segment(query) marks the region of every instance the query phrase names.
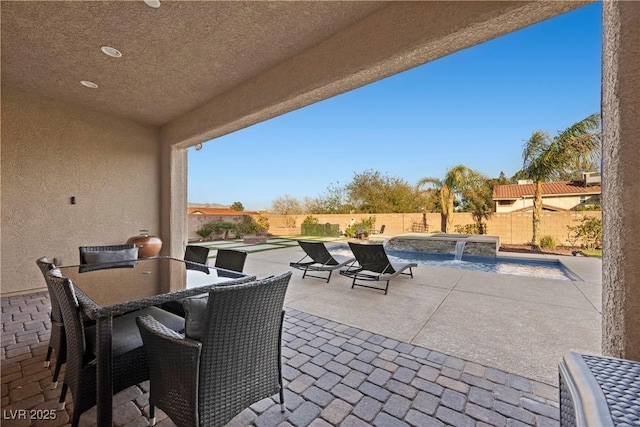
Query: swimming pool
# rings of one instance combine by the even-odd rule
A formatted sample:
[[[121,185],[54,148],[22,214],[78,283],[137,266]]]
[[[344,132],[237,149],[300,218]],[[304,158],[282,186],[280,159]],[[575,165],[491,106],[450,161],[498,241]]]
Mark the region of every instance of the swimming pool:
[[[386,250],[391,261],[398,262],[414,262],[425,265],[495,273],[561,280],[579,280],[579,278],[568,269],[558,260],[539,260],[504,257],[490,257],[470,255],[463,255],[462,260],[454,260],[455,254],[447,254],[416,251],[392,250]],[[350,254],[349,248],[344,246],[338,246],[331,249],[331,252]]]
[[[496,273],[562,280],[577,280],[577,277],[560,262],[556,260],[537,260],[502,257],[491,257],[464,255],[461,260],[454,260],[454,254],[444,254],[395,250],[388,250],[387,253],[392,261],[411,262],[427,265]]]

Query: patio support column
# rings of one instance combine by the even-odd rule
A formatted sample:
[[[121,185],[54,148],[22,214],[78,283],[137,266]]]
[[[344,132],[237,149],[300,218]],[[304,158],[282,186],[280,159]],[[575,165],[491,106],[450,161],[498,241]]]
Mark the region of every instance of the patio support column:
[[[603,5],[602,126],[603,148],[602,156],[603,178],[603,308],[602,319],[603,353],[610,356],[636,360],[640,360],[640,46],[640,4],[633,2],[605,0]]]
[[[161,193],[161,237],[163,241],[162,255],[183,259],[184,251],[184,245],[188,239],[187,220],[187,150],[174,145],[163,144],[160,155],[161,167],[160,177],[161,181],[160,189]]]

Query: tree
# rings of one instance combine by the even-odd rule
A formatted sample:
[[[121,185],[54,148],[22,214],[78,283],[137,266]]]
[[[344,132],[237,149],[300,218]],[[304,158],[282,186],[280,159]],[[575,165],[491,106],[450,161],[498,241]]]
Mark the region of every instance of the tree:
[[[593,114],[565,129],[553,138],[544,131],[535,131],[523,147],[523,169],[517,174],[532,180],[535,186],[533,209],[531,250],[535,252],[540,251],[538,239],[538,232],[542,209],[542,183],[555,179],[562,173],[567,172],[568,168],[589,160],[594,160],[598,156],[600,145],[600,115]]]
[[[355,211],[363,213],[408,212],[417,212],[420,208],[417,202],[416,193],[413,187],[405,181],[399,178],[384,175],[378,171],[370,170],[363,171],[365,172],[355,174],[353,180],[345,186],[347,197],[347,203],[352,205]]]
[[[240,212],[244,211],[244,207],[242,203],[238,201],[236,201],[231,204],[230,209]]]
[[[495,210],[492,194],[492,186],[489,179],[482,174],[473,170],[469,170],[465,177],[465,181],[459,191],[462,197],[461,207],[461,211],[470,212],[477,226],[478,232],[483,233],[483,220],[488,219]]]
[[[482,206],[480,199],[475,196],[474,193],[486,179],[482,174],[463,165],[458,165],[449,169],[443,179],[430,177],[422,178],[417,185],[417,189],[423,192],[431,190],[436,190],[439,197],[439,203],[441,215],[441,230],[446,233],[452,231],[453,227],[453,216],[455,205],[457,200],[467,196],[467,200],[474,200],[479,211]],[[479,213],[481,221],[484,214]]]
[[[346,193],[345,188],[340,186],[339,183],[332,183],[327,188],[323,194],[315,198],[305,198],[303,205],[305,213],[322,214],[331,214],[348,213],[352,210],[346,199]]]
[[[283,215],[285,220],[285,225],[290,228],[296,227],[295,221],[295,217],[292,215],[297,215],[302,213],[302,207],[300,202],[294,196],[286,195],[281,197],[277,198],[272,201],[272,211],[277,214]]]

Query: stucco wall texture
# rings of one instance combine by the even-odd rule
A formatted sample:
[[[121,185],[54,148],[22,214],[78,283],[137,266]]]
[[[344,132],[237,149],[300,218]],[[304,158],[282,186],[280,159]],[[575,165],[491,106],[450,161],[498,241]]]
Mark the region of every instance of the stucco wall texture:
[[[603,149],[602,161],[603,167],[603,224],[604,228],[603,291],[603,354],[640,361],[640,197],[640,93],[640,8],[636,2],[604,1],[603,6],[603,64],[602,97]]]
[[[124,243],[128,237],[138,234],[141,228],[158,234],[160,226],[160,167],[157,128],[85,109],[3,88],[2,92],[1,165],[2,192],[1,197],[2,238],[1,287],[2,294],[44,288],[44,281],[34,261],[41,256],[60,259],[63,264],[75,264],[79,261],[78,246]],[[74,206],[70,201],[72,195],[77,199]]]

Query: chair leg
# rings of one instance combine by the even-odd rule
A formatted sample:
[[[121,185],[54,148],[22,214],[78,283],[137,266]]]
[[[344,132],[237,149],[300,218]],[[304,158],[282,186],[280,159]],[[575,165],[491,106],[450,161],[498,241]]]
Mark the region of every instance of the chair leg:
[[[326,282],[329,283],[331,277],[332,271],[329,271],[329,274],[327,279]]]
[[[148,419],[149,426],[155,426],[156,424],[155,409],[154,405],[151,405],[150,403],[149,410],[149,421]]]
[[[69,386],[65,383],[63,383],[63,384],[59,400],[59,403],[58,410],[64,410],[66,406],[65,400],[68,387]]]
[[[60,371],[62,363],[59,356],[58,356],[56,360],[56,364],[52,380],[51,388],[53,389],[57,388],[58,382],[58,378]]]
[[[50,346],[49,345],[47,352],[44,363],[44,367],[47,368],[50,366],[50,361],[52,353],[53,348]]]
[[[73,416],[71,426],[74,427],[78,427],[81,414],[80,411],[78,411],[74,406]]]

